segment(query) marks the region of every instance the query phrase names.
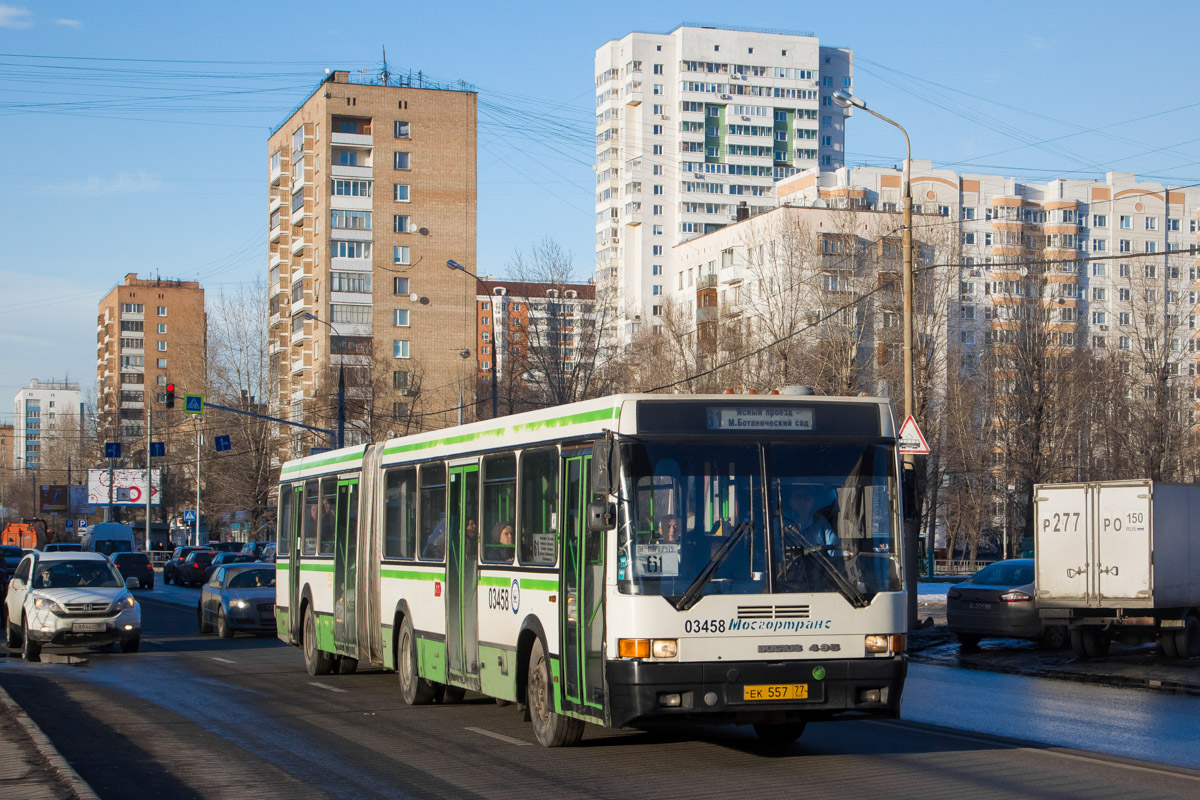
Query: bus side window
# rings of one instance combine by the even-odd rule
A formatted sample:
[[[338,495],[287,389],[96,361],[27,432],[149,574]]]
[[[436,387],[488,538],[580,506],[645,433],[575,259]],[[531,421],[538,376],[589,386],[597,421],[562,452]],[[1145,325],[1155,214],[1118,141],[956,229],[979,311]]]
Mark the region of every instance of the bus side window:
[[[444,560],[446,549],[446,472],[443,464],[428,464],[421,466],[419,474],[420,483],[419,490],[419,557],[423,560],[440,561]]]
[[[295,492],[292,484],[282,484],[280,488],[279,501],[280,507],[278,515],[277,536],[277,553],[282,555],[285,560],[290,556],[292,544],[291,539],[295,522]]]
[[[334,555],[334,533],[336,502],[337,480],[333,477],[328,477],[321,480],[321,504],[319,520],[319,555]]]
[[[384,519],[385,528],[384,549],[384,557],[412,559],[415,554],[416,524],[416,470],[412,468],[390,469],[385,473],[385,496]]]
[[[481,529],[484,534],[483,545],[481,553],[483,562],[512,564],[514,560],[515,544],[514,540],[516,484],[516,460],[512,454],[486,457],[483,462],[483,523]]]
[[[557,549],[557,502],[558,452],[554,449],[523,452],[520,461],[520,484],[521,490],[519,528],[519,557],[522,564],[552,565],[556,563]]]
[[[310,480],[305,482],[305,505],[302,536],[303,536],[302,555],[315,555],[317,548],[317,521],[319,497],[318,492],[318,481]]]

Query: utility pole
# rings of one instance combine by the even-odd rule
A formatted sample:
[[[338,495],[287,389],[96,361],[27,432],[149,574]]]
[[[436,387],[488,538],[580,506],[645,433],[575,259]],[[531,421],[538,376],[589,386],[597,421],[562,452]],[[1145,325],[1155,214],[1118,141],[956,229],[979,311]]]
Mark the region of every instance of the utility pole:
[[[151,391],[143,391],[146,408],[146,487],[145,506],[146,510],[145,529],[145,540],[144,549],[149,551],[151,540],[151,505],[153,484],[152,480],[151,463],[152,439],[152,412]]]
[[[201,483],[201,443],[202,437],[200,425],[200,415],[195,416],[196,426],[196,496],[194,529],[195,545],[200,546],[199,526],[200,524],[200,505]]]

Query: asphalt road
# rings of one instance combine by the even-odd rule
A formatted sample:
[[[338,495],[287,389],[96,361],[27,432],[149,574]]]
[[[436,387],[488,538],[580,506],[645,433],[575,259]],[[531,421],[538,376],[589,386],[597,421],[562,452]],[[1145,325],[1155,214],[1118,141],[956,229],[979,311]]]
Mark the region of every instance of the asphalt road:
[[[540,748],[515,709],[477,698],[458,705],[410,707],[401,702],[394,674],[374,673],[313,678],[304,671],[299,652],[273,640],[240,636],[230,641],[195,633],[195,609],[168,604],[143,596],[144,632],[141,653],[88,652],[81,663],[59,658],[31,665],[12,657],[0,659],[0,682],[37,722],[85,780],[104,798],[329,797],[644,797],[813,796],[1120,798],[1200,797],[1200,771],[906,721],[816,724],[794,746],[765,750],[750,730],[731,727],[689,729],[672,735],[590,727],[580,747],[554,750]],[[959,671],[934,669],[911,698],[924,709],[962,705],[952,695],[937,698],[938,677]],[[975,700],[975,727],[986,729],[987,701]],[[1190,731],[1163,731],[1164,737],[1197,737],[1195,724]],[[1089,730],[1082,737],[1103,738],[1103,730]]]

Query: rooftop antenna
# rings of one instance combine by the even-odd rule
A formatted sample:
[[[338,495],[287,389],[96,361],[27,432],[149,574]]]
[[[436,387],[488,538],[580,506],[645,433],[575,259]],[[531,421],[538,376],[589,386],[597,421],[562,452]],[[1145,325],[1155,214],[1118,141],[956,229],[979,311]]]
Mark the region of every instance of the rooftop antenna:
[[[386,58],[386,47],[381,45],[383,56],[383,67],[381,75],[383,85],[387,87],[389,79],[389,73]]]

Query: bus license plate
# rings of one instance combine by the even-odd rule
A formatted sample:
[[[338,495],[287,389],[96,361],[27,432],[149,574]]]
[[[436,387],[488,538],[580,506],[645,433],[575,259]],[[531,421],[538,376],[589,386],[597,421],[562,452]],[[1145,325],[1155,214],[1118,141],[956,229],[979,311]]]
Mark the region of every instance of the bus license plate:
[[[105,623],[93,623],[77,622],[72,624],[72,632],[103,632],[105,629]]]
[[[808,698],[808,684],[783,684],[781,685],[744,685],[744,701],[802,700]]]

